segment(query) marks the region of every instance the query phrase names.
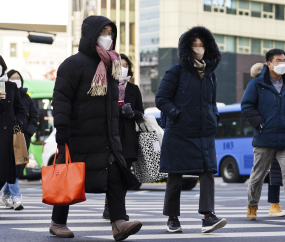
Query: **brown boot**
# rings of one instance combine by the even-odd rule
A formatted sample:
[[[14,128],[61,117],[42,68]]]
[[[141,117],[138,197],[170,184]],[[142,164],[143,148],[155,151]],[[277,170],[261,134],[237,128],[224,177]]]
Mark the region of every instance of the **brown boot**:
[[[257,215],[256,215],[258,207],[259,206],[248,206],[247,216],[247,220],[255,220],[257,219]]]
[[[52,221],[51,220],[50,229],[49,227],[51,235],[56,235],[57,237],[64,238],[72,238],[74,237],[74,233],[67,228],[66,224],[58,224]]]
[[[141,229],[142,225],[142,224],[140,221],[128,222],[124,220],[118,220],[112,223],[112,230],[115,241],[119,241],[123,240],[127,238],[131,235],[135,234]]]

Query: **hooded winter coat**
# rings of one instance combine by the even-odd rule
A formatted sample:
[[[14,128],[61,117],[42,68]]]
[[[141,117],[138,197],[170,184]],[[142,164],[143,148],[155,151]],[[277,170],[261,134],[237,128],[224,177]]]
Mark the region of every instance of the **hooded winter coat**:
[[[281,150],[285,148],[285,91],[285,86],[284,84],[280,93],[276,90],[271,81],[268,67],[262,63],[257,63],[251,68],[251,72],[254,77],[248,84],[241,102],[241,111],[249,123],[254,129],[253,147],[269,147],[274,148],[277,150]],[[285,81],[285,75],[282,75],[283,81]],[[261,130],[260,124],[263,128]]]
[[[32,135],[36,132],[37,128],[38,115],[38,111],[34,103],[30,97],[27,93],[28,88],[20,88],[19,90],[24,108],[25,110],[25,115],[23,121],[23,128],[22,132],[23,132],[25,137],[27,148],[29,149],[31,138]],[[23,171],[25,167],[25,165],[17,165],[16,168],[16,176],[18,177],[22,177],[23,175]]]
[[[14,154],[13,145],[13,132],[14,134],[13,128],[18,124],[22,124],[24,119],[25,111],[21,99],[19,91],[16,84],[8,81],[5,84],[6,99],[0,99],[0,160],[0,183],[6,181],[13,184],[15,182],[16,174],[16,170]]]
[[[211,31],[203,27],[194,27],[182,35],[179,40],[178,53],[180,64],[170,67],[166,72],[162,80],[156,96],[156,107],[165,113],[168,117],[162,145],[160,171],[168,173],[193,174],[198,174],[206,171],[217,172],[215,144],[215,137],[217,124],[218,112],[216,105],[216,79],[213,73],[221,59],[221,55]],[[189,38],[195,36],[197,33],[204,38],[207,44],[208,54],[209,58],[204,59],[206,66],[204,78],[201,80],[194,65],[194,61],[190,56],[190,45]]]
[[[128,189],[138,183],[136,179],[126,167],[125,161],[122,155],[122,148],[119,136],[119,128],[118,85],[120,83],[111,76],[111,67],[107,72],[107,83],[108,81],[107,94],[104,96],[92,96],[87,93],[91,87],[91,83],[101,59],[96,50],[96,43],[102,29],[107,25],[111,25],[113,31],[115,35],[113,42],[113,49],[115,49],[117,33],[116,25],[107,18],[100,16],[90,16],[83,21],[82,28],[82,35],[79,46],[79,52],[65,60],[60,66],[57,73],[57,77],[54,90],[53,99],[54,125],[58,130],[67,127],[69,136],[69,146],[72,162],[85,162],[85,191],[91,193],[97,193],[106,192],[109,159],[111,151],[124,174],[122,176],[125,189]]]

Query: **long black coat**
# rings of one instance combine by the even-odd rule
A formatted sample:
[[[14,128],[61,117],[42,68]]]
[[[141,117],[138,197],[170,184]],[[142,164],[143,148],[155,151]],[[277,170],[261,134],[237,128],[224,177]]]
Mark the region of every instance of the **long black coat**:
[[[142,120],[142,116],[144,112],[141,93],[137,85],[128,82],[125,90],[125,94],[124,103],[130,103],[132,108],[132,109],[135,113],[134,117],[130,118],[124,117],[122,115],[121,106],[120,109],[120,118],[119,120],[120,124],[119,129],[120,127],[120,136],[123,149],[123,155],[125,159],[130,159],[134,161],[137,160],[138,144],[138,139],[137,134],[135,129],[135,125],[136,121]]]
[[[22,123],[24,118],[25,112],[21,99],[19,91],[16,84],[8,81],[5,83],[6,95],[6,99],[0,99],[0,182],[4,182],[6,181],[10,183],[14,183],[16,176],[16,170],[14,154],[13,145],[13,129],[17,124]]]
[[[79,46],[79,52],[65,60],[59,67],[57,74],[53,97],[54,124],[57,129],[68,128],[69,138],[69,146],[72,162],[85,162],[86,169],[85,182],[85,191],[91,193],[97,193],[106,192],[109,158],[111,151],[120,166],[123,173],[124,183],[125,189],[130,188],[137,184],[137,180],[127,168],[122,152],[122,147],[120,142],[119,133],[118,81],[111,76],[111,68],[108,69],[107,78],[108,84],[106,96],[92,96],[87,93],[91,86],[91,82],[98,66],[100,62],[100,58],[95,48],[98,37],[102,29],[107,25],[111,25],[114,33],[117,37],[117,32],[115,24],[107,18],[100,16],[90,16],[83,21],[82,28],[82,35]],[[116,38],[113,42],[113,48],[115,48]]]
[[[23,128],[22,132],[23,132],[25,137],[27,148],[28,150],[30,145],[31,136],[36,132],[37,128],[38,115],[38,111],[34,103],[30,97],[27,93],[28,88],[22,88],[20,89],[19,89],[23,105],[25,109],[25,116],[23,122]],[[17,165],[16,168],[16,176],[19,177],[23,176],[23,171],[25,167],[25,164],[21,165]]]
[[[168,173],[193,174],[198,174],[206,171],[217,172],[217,167],[215,145],[215,136],[217,124],[218,112],[216,105],[216,80],[212,74],[217,66],[221,58],[221,54],[210,31],[203,27],[196,27],[191,29],[182,35],[179,42],[179,57],[181,66],[176,65],[169,68],[163,78],[156,96],[156,106],[168,117],[161,150],[161,158],[160,171]],[[204,60],[206,63],[205,77],[201,80],[194,65],[194,61],[190,57],[189,48],[190,48],[188,39],[198,33],[204,37],[209,48],[209,58]]]

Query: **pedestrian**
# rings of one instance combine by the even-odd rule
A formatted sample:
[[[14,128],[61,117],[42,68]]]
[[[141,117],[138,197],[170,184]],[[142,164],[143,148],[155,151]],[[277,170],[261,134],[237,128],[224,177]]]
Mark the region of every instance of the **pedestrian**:
[[[254,129],[254,135],[252,144],[254,148],[253,150],[254,156],[254,165],[251,172],[248,185],[248,203],[247,220],[257,220],[257,211],[264,179],[272,161],[275,157],[281,166],[283,184],[284,186],[285,178],[285,132],[284,134],[285,126],[284,118],[285,112],[284,106],[285,102],[285,86],[283,85],[285,78],[285,51],[278,49],[271,49],[266,54],[266,64],[262,64],[258,63],[251,68],[251,73],[254,78],[249,82],[242,99],[241,105],[242,113],[246,118],[248,122]]]
[[[29,149],[31,139],[32,135],[36,132],[37,126],[38,116],[38,112],[33,101],[27,93],[27,88],[23,88],[23,79],[21,75],[18,71],[14,70],[10,70],[7,74],[9,81],[16,83],[17,87],[19,90],[22,102],[25,109],[25,116],[23,122],[22,133],[24,133],[27,149]],[[15,184],[11,184],[7,182],[6,183],[3,188],[2,200],[6,205],[7,208],[12,208],[15,210],[20,210],[24,209],[22,201],[22,196],[20,193],[18,181],[19,177],[23,176],[23,172],[26,164],[16,165],[16,179]]]
[[[280,186],[282,186],[282,175],[280,166],[277,160],[273,158],[270,169],[270,177],[268,185],[268,202],[271,203],[270,209],[269,212],[269,216],[276,217],[281,217],[285,216],[285,214],[281,209],[279,204],[280,200]]]
[[[125,191],[139,182],[127,168],[123,155],[119,135],[118,80],[121,75],[120,55],[114,51],[116,43],[117,33],[116,25],[106,17],[100,16],[89,16],[83,22],[81,36],[78,53],[66,59],[60,66],[57,73],[53,97],[54,126],[57,130],[56,135],[56,142],[62,146],[68,143],[72,162],[85,162],[86,169],[85,174],[85,192],[90,193],[106,193],[108,199],[113,236],[117,240],[122,240],[139,231],[142,225],[139,221],[126,222]],[[52,221],[50,225],[50,233],[59,237],[74,237],[74,233],[66,227],[69,206],[53,206]],[[64,158],[59,161],[64,163]],[[65,150],[61,147],[60,151]]]
[[[8,81],[8,78],[4,71],[8,70],[4,60],[0,55],[0,85],[4,87],[5,91],[0,90],[0,142],[1,151],[0,160],[0,190],[6,182],[13,184],[16,180],[16,169],[14,152],[13,145],[13,139],[14,127],[18,125],[22,128],[25,112],[18,89],[16,84]],[[1,203],[6,206],[12,202],[10,196],[8,197],[1,198]]]
[[[219,116],[216,104],[216,88],[217,84],[214,72],[222,57],[211,31],[203,27],[197,26],[187,31],[180,37],[178,49],[179,64],[170,67],[166,72],[162,80],[156,96],[156,106],[167,116],[167,120],[161,150],[160,172],[168,173],[163,214],[169,217],[167,224],[167,231],[172,232],[182,232],[178,216],[180,216],[180,203],[182,176],[184,174],[194,174],[199,176],[200,184],[200,192],[199,213],[204,215],[201,232],[206,233],[210,232],[226,226],[227,220],[216,217],[214,209],[214,174],[217,173],[217,166],[215,144],[215,138],[217,123]]]
[[[136,123],[143,119],[144,110],[143,106],[141,93],[138,86],[128,81],[133,77],[132,68],[133,64],[126,55],[120,54],[121,59],[122,71],[122,76],[119,80],[119,104],[123,106],[119,106],[119,132],[120,138],[122,145],[122,152],[126,162],[128,169],[131,169],[132,163],[133,162],[137,161],[138,149],[138,140],[136,130]],[[105,208],[103,214],[104,219],[110,219],[109,212],[108,202],[106,198],[105,203]],[[126,220],[129,219],[127,214]]]

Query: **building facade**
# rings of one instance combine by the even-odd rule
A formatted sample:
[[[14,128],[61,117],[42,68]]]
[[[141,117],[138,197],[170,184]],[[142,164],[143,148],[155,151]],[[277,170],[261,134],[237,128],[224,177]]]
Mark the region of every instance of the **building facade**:
[[[176,53],[178,44],[179,36],[190,28],[197,25],[204,26],[211,30],[223,55],[223,59],[216,71],[216,75],[218,80],[217,101],[228,104],[233,103],[240,102],[247,84],[251,78],[250,75],[250,69],[253,64],[260,61],[265,63],[265,54],[269,49],[276,48],[285,49],[285,0],[279,0],[218,0],[161,0],[159,10],[159,39],[158,62],[158,77],[151,86],[158,88],[160,82],[166,70],[173,64],[177,64],[178,60]]]

